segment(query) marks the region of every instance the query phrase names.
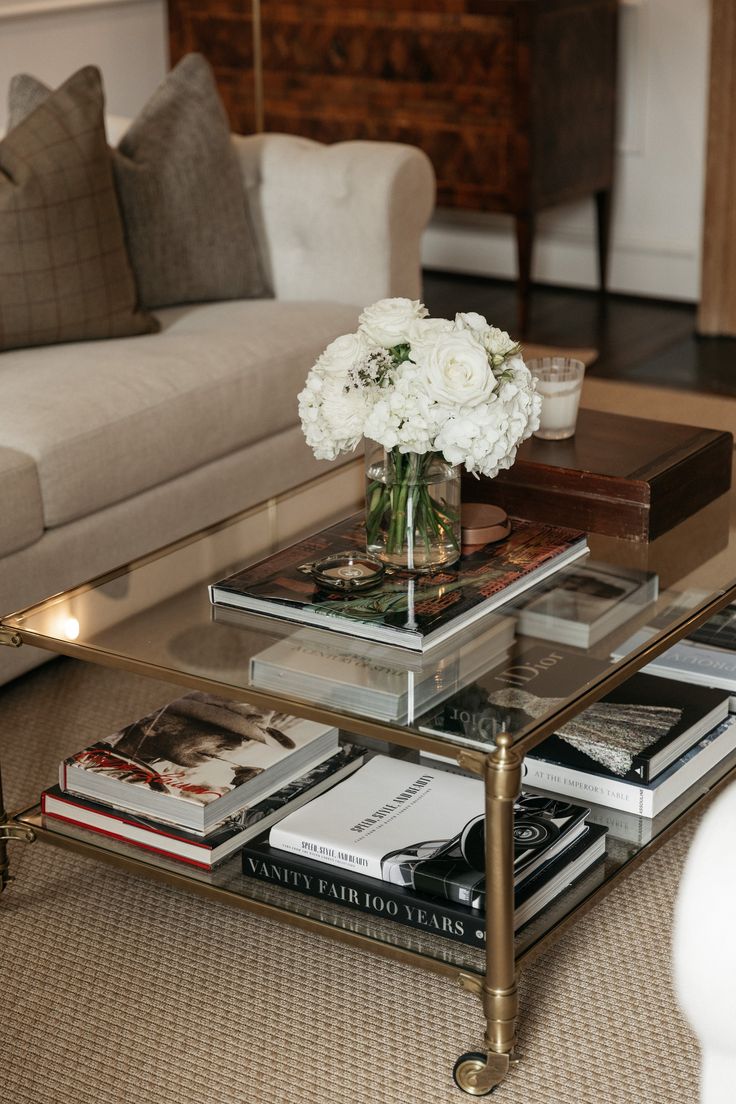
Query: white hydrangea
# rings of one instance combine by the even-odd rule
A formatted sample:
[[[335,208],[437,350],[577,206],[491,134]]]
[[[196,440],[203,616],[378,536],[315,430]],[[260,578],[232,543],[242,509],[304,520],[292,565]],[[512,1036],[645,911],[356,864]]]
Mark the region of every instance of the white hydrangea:
[[[468,471],[492,477],[513,463],[519,444],[538,427],[541,402],[517,344],[503,331],[489,325],[483,316],[475,313],[458,314],[454,321],[430,318],[423,303],[406,299],[384,299],[362,312],[358,332],[337,338],[323,352],[311,370],[299,399],[299,412],[306,440],[318,458],[332,460],[339,454],[354,449],[363,436],[400,453],[441,452],[450,463],[465,466]]]

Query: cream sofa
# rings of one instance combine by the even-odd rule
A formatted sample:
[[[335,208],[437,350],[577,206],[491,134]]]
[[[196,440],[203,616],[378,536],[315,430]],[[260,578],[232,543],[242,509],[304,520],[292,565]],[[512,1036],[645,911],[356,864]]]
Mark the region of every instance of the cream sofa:
[[[420,239],[434,202],[434,175],[426,156],[412,147],[389,143],[351,142],[328,146],[285,135],[233,136],[264,269],[274,298],[207,303],[159,311],[161,333],[139,337],[9,351],[0,356],[0,611],[6,614],[114,567],[314,475],[322,468],[303,442],[295,398],[314,359],[331,339],[354,328],[361,307],[381,297],[420,295]],[[28,647],[0,650],[0,683],[38,664],[47,654]],[[128,121],[109,120],[108,138],[114,144]]]

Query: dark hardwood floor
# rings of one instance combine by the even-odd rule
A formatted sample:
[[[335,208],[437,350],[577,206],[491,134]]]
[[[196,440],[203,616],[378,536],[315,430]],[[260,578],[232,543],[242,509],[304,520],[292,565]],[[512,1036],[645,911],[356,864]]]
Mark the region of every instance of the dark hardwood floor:
[[[677,388],[736,396],[736,338],[698,338],[695,332],[696,312],[695,305],[616,294],[601,296],[592,291],[536,285],[533,292],[527,340],[536,343],[565,346],[596,347],[600,357],[588,371],[590,375]],[[424,274],[424,301],[432,315],[451,317],[458,311],[476,311],[514,336],[518,335],[515,282],[427,270]]]

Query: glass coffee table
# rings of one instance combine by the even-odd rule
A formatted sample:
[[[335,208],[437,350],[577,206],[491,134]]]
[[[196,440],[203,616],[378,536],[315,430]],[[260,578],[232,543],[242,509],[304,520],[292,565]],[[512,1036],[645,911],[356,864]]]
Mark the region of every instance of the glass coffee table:
[[[277,690],[263,688],[250,662],[272,644],[300,631],[300,627],[240,612],[212,611],[208,584],[362,508],[363,464],[353,462],[97,579],[0,620],[0,642],[10,646],[32,645],[80,659],[170,682],[173,686],[198,689],[338,726],[348,741],[385,754],[417,761],[420,754],[438,755],[486,781],[486,944],[484,950],[245,876],[237,854],[209,874],[115,841],[100,842],[85,829],[61,829],[43,820],[39,805],[8,816],[0,799],[0,887],[8,881],[7,841],[18,837],[68,848],[247,910],[450,977],[480,998],[486,1020],[485,1052],[464,1054],[455,1065],[455,1082],[471,1095],[484,1095],[504,1079],[513,1060],[517,1023],[516,972],[576,921],[736,774],[736,752],[729,755],[647,826],[646,842],[620,838],[609,830],[606,857],[515,934],[513,912],[513,804],[521,786],[524,756],[544,738],[635,673],[650,660],[736,598],[736,522],[732,495],[725,495],[650,545],[590,535],[590,556],[598,565],[657,574],[659,596],[589,650],[537,640],[550,653],[565,655],[566,685],[540,716],[509,719],[502,731],[477,728],[472,719],[444,724],[441,702],[467,683],[483,688],[492,703],[487,677],[500,660],[495,651],[485,655],[480,638],[494,618],[511,618],[512,638],[503,661],[513,667],[524,663],[530,639],[519,632],[517,613],[505,607],[460,633],[436,657],[431,650],[421,661],[422,680],[435,683],[431,726],[412,703],[392,717],[384,709],[346,708],[343,694],[338,705],[328,693],[297,690],[288,680]],[[332,632],[329,647],[350,651],[351,641]],[[370,658],[373,645],[362,642],[361,653]]]

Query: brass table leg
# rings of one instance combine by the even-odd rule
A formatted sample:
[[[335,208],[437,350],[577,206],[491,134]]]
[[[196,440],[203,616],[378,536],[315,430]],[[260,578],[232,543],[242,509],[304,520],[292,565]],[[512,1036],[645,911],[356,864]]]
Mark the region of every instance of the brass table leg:
[[[486,972],[481,994],[486,1023],[485,1054],[470,1053],[462,1056],[455,1065],[454,1078],[459,1087],[471,1096],[487,1095],[505,1079],[511,1063],[516,1039],[516,1023],[518,1011],[514,943],[513,808],[521,787],[521,758],[512,750],[512,737],[504,733],[497,738],[495,752],[486,759]]]
[[[5,889],[10,880],[7,843],[12,839],[17,839],[32,843],[36,837],[32,828],[16,823],[9,818],[4,806],[2,783],[2,775],[0,770],[0,893]]]
[[[33,842],[36,838],[32,828],[21,825],[11,820],[5,809],[2,785],[2,774],[0,768],[0,894],[5,889],[10,880],[7,843],[12,839],[18,839],[28,842]],[[13,631],[0,626],[0,644],[12,647],[20,647],[22,643],[20,635]]]

